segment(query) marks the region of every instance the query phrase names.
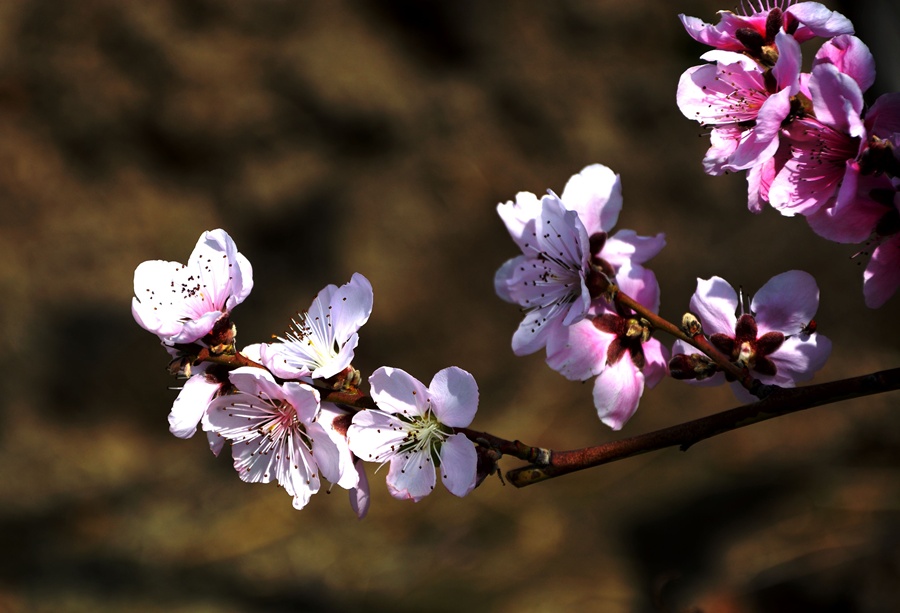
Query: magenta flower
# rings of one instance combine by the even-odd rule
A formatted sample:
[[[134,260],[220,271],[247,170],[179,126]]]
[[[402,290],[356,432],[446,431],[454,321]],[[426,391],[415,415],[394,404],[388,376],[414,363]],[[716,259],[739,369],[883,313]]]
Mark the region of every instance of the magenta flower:
[[[316,421],[319,414],[319,396],[317,391],[308,385],[292,381],[279,385],[270,373],[260,368],[242,367],[231,372],[228,377],[237,392],[214,398],[204,419],[204,429],[231,442],[235,468],[243,481],[266,483],[276,481],[292,496],[294,508],[302,509],[320,488],[320,476],[333,483],[355,487],[356,469],[342,462],[340,450],[324,427]]]
[[[824,364],[831,352],[831,342],[824,336],[816,332],[813,318],[818,307],[819,291],[814,279],[809,273],[793,270],[773,277],[753,296],[749,312],[744,312],[736,292],[726,281],[716,276],[708,280],[698,279],[697,289],[691,300],[691,311],[699,317],[703,330],[713,345],[739,366],[748,368],[754,377],[766,384],[792,388],[798,382],[809,380]],[[690,356],[698,351],[681,341],[676,341],[673,351],[673,364],[679,359],[679,355]],[[733,382],[732,388],[741,400],[756,400],[738,384]],[[708,384],[721,384],[726,378],[721,372],[704,381]]]
[[[816,2],[801,2],[796,4],[789,0],[766,1],[765,5],[759,0],[758,7],[749,2],[749,9],[742,14],[725,11],[719,11],[720,22],[714,26],[696,18],[680,14],[679,18],[689,35],[697,41],[721,50],[743,52],[758,58],[765,58],[767,48],[771,48],[778,33],[790,34],[799,44],[816,36],[827,38],[838,35],[854,33],[852,23],[844,16]]]
[[[859,84],[870,85],[875,76],[874,64],[866,47],[853,36],[839,42],[842,48],[842,55],[831,51],[817,56],[808,84],[814,116],[795,119],[785,130],[785,142],[789,148],[790,156],[776,174],[767,195],[770,204],[784,215],[812,215],[823,207],[840,209],[849,204],[856,196],[856,186],[860,171],[858,159],[866,139],[866,128],[863,122],[863,90]],[[837,45],[825,45],[822,49],[837,50]],[[840,70],[842,66],[851,71],[848,75]]]
[[[676,97],[679,108],[686,117],[713,127],[712,145],[704,160],[706,173],[717,175],[724,172],[750,169],[772,158],[779,147],[779,133],[782,124],[791,111],[791,97],[800,90],[800,66],[801,54],[799,44],[789,35],[780,32],[775,36],[778,58],[768,78],[763,66],[744,54],[727,51],[710,51],[701,57],[715,63],[696,66],[685,71],[680,79]]]
[[[299,314],[286,338],[280,338],[281,342],[263,345],[261,349],[262,363],[277,376],[287,379],[311,378],[320,379],[331,377],[341,372],[351,364],[358,341],[358,330],[369,318],[373,305],[373,293],[371,283],[362,275],[356,272],[349,282],[340,287],[329,285],[320,291],[307,312]]]
[[[588,317],[566,328],[561,328],[549,336],[547,344],[547,364],[571,380],[586,380],[596,375],[593,391],[594,403],[601,421],[615,430],[620,430],[636,411],[645,387],[652,388],[667,374],[667,351],[658,340],[649,337],[649,329],[636,317],[624,317],[603,303],[596,303]],[[646,284],[640,276],[630,276],[632,270],[625,264],[616,276],[616,282],[622,291],[657,312],[659,289],[657,283]]]
[[[495,275],[495,289],[500,297],[523,308],[526,316],[512,338],[513,351],[518,355],[526,355],[544,347],[551,332],[559,327],[572,325],[585,317],[591,304],[591,277],[598,268],[611,277],[626,263],[649,282],[656,282],[653,273],[640,266],[659,252],[665,244],[663,236],[643,237],[630,230],[622,230],[609,237],[622,207],[621,184],[618,176],[605,166],[596,164],[587,167],[568,181],[561,197],[551,193],[540,200],[532,194],[524,192],[517,194],[516,201],[498,205],[498,212],[523,254],[506,262]]]
[[[478,387],[471,374],[456,367],[445,368],[436,374],[428,388],[403,370],[383,367],[375,371],[369,379],[372,397],[380,410],[364,410],[354,416],[348,434],[350,448],[355,455],[368,462],[390,463],[387,483],[391,496],[418,501],[433,490],[436,482],[435,470],[440,469],[443,482],[449,491],[457,496],[466,496],[476,485],[477,456],[474,444],[462,434],[455,433],[454,429],[468,426],[474,417],[478,402]]]
[[[239,253],[231,237],[222,229],[204,232],[186,264],[158,260],[142,262],[135,271],[132,312],[137,323],[160,338],[163,343],[168,345],[199,342],[217,326],[227,326],[229,312],[247,297],[253,286],[252,269],[248,260]]]

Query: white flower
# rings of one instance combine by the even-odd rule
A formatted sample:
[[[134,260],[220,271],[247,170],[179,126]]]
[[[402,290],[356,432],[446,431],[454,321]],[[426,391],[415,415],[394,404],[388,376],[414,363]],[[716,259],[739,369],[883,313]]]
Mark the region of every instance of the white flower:
[[[337,375],[351,364],[358,339],[357,331],[369,318],[373,304],[373,293],[371,283],[362,275],[356,272],[350,282],[340,287],[329,285],[320,291],[307,312],[299,314],[286,338],[281,338],[279,343],[264,345],[261,349],[262,363],[277,376],[288,379],[308,378],[321,379]]]
[[[235,243],[223,229],[204,232],[185,266],[177,262],[157,260],[142,262],[135,271],[134,282],[135,296],[132,303],[132,313],[138,324],[157,335],[165,344],[192,343],[201,339],[212,331],[216,324],[227,317],[231,310],[248,296],[253,286],[252,269],[248,260],[238,252]]]
[[[435,468],[440,468],[443,482],[450,492],[458,496],[466,496],[476,485],[477,456],[474,444],[462,434],[454,433],[454,429],[468,426],[474,417],[478,401],[478,387],[471,374],[456,367],[445,368],[436,374],[428,388],[403,370],[383,367],[375,371],[369,379],[373,398],[381,410],[365,410],[356,414],[348,431],[350,450],[362,460],[382,463],[391,462],[386,484],[394,497],[418,501],[433,490],[436,482]]]

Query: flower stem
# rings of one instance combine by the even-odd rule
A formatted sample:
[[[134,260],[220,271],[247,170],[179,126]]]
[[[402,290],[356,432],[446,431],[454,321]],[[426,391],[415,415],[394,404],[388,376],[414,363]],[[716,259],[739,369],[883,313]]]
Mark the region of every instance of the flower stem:
[[[646,320],[656,329],[662,330],[700,350],[716,363],[723,371],[731,376],[750,392],[759,397],[763,394],[772,391],[771,387],[761,385],[759,381],[753,378],[748,369],[739,367],[713,345],[709,341],[701,332],[693,336],[688,335],[679,327],[658,315],[623,292],[617,291],[614,298],[617,305],[629,308]]]
[[[799,388],[777,389],[764,399],[760,401],[652,432],[579,450],[551,452],[549,465],[534,464],[509,471],[506,475],[507,480],[517,487],[522,487],[588,468],[676,445],[683,451],[698,442],[723,433],[781,416],[832,403],[900,389],[900,367],[861,376]]]

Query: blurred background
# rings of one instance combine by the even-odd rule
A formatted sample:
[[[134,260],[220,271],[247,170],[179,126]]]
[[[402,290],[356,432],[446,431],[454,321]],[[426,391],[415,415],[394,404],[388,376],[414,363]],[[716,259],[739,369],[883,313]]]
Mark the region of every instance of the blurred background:
[[[674,105],[677,79],[706,49],[686,36],[675,15],[680,11],[712,22],[722,5],[711,1],[420,2],[415,0],[67,2],[38,0],[0,3],[0,421],[0,612],[563,611],[893,611],[900,598],[900,415],[895,394],[830,405],[724,435],[682,453],[672,448],[519,490],[491,478],[464,500],[440,489],[418,504],[394,501],[370,469],[373,499],[368,518],[357,522],[343,490],[319,494],[299,513],[281,487],[241,483],[226,456],[214,459],[202,437],[179,441],[168,433],[166,417],[180,382],[166,374],[167,354],[129,314],[134,267],[148,258],[185,261],[203,230],[225,227],[254,266],[255,288],[235,314],[240,345],[268,340],[327,283],[343,284],[358,270],[375,287],[375,310],[362,332],[355,364],[366,375],[382,364],[401,367],[425,381],[448,364],[468,369],[480,383],[481,405],[474,427],[549,448],[575,448],[648,431],[735,406],[729,389],[698,390],[669,380],[645,395],[638,413],[618,435],[598,422],[589,385],[569,382],[546,367],[540,354],[515,359],[508,345],[521,315],[493,295],[493,272],[517,252],[494,208],[520,191],[561,190],[569,176],[598,161],[621,173],[626,203],[618,227],[667,236],[668,247],[651,263],[662,285],[662,315],[680,321],[698,278],[720,275],[751,293],[774,275],[796,267],[814,274],[821,288],[819,331],[834,340],[834,353],[815,381],[859,375],[899,363],[896,296],[878,312],[864,308],[861,286],[865,257],[851,258],[859,249],[816,238],[801,219],[747,213],[744,176],[707,177],[699,164],[709,141]],[[869,95],[898,90],[897,7],[874,1],[828,4],[850,16],[879,61],[879,80]]]

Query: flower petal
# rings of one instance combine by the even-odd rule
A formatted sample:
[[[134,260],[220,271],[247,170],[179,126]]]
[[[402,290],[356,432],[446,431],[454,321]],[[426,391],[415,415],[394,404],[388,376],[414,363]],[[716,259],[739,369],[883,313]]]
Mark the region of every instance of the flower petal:
[[[644,376],[635,366],[627,354],[614,364],[608,365],[596,379],[593,392],[594,403],[601,421],[614,430],[620,430],[636,411],[644,388]]]
[[[408,431],[406,425],[394,415],[376,410],[364,410],[355,414],[347,433],[348,445],[353,454],[365,461],[372,462],[383,462],[393,455],[407,436]]]
[[[864,271],[864,290],[865,304],[870,308],[878,308],[884,305],[894,294],[900,286],[900,234],[895,234],[877,247],[873,252],[869,263]]]
[[[609,168],[601,164],[592,164],[577,174],[572,176],[566,184],[560,198],[567,209],[576,211],[589,237],[597,232],[608,232],[615,226],[622,206],[621,178]]]
[[[814,278],[804,271],[793,270],[774,276],[753,297],[750,308],[755,315],[759,336],[771,331],[780,332],[786,335],[798,334],[814,318],[819,302],[819,290]]]
[[[698,278],[697,288],[690,302],[691,311],[700,318],[704,333],[708,335],[719,333],[733,336],[737,319],[735,314],[738,306],[738,297],[732,286],[720,277],[713,277],[707,280]]]
[[[170,432],[180,438],[190,438],[195,434],[198,424],[206,412],[213,397],[218,393],[222,386],[219,382],[204,374],[205,368],[202,368],[187,380],[174,402],[168,418]]]
[[[390,469],[386,480],[390,494],[394,497],[400,499],[411,499],[417,502],[433,491],[436,481],[435,468],[430,455],[430,450],[425,450],[396,455],[391,460]]]
[[[474,489],[476,482],[477,454],[473,443],[462,434],[456,434],[447,438],[442,444],[440,454],[441,464],[440,468],[443,482],[449,491],[456,496],[463,497]]]
[[[433,401],[433,413],[442,424],[452,427],[467,427],[473,420],[477,410],[479,395],[477,383],[472,375],[466,371],[455,366],[443,369],[435,374],[428,389]]]
[[[342,345],[367,322],[373,308],[373,290],[371,284],[366,277],[359,273],[354,273],[350,281],[339,288],[331,300],[331,321],[334,331],[334,337],[337,343]],[[340,372],[341,368],[334,373]]]
[[[590,319],[586,319],[571,326],[559,328],[548,337],[546,362],[549,366],[570,380],[578,380],[583,381],[597,374],[605,367],[607,350],[615,335],[598,330]]]
[[[369,378],[372,398],[381,410],[398,415],[423,416],[430,405],[431,398],[429,392],[422,383],[403,370],[390,367],[380,367]]]

